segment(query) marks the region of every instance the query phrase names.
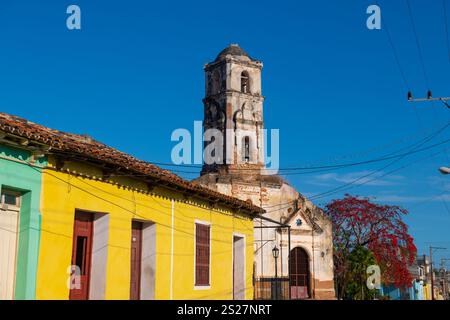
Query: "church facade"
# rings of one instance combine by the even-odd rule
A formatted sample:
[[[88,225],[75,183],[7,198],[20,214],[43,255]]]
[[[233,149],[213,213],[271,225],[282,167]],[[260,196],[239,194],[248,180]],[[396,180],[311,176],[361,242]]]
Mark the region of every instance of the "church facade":
[[[289,298],[294,299],[334,299],[332,224],[321,209],[316,206],[280,176],[272,174],[265,166],[264,151],[264,130],[263,107],[264,99],[261,88],[261,80],[262,62],[252,58],[236,44],[232,44],[221,52],[214,61],[204,66],[205,73],[204,126],[205,133],[214,129],[223,135],[222,150],[212,156],[222,161],[205,161],[200,176],[194,182],[214,190],[252,203],[265,209],[264,219],[254,219],[254,259],[253,274],[255,287],[254,294],[255,299]],[[205,150],[215,139],[205,135]]]

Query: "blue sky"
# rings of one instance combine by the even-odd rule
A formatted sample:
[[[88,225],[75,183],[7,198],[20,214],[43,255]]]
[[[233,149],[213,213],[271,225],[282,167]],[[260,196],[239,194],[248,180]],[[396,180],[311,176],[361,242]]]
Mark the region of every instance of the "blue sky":
[[[366,8],[377,1],[157,1],[47,1],[2,0],[0,6],[0,110],[61,130],[90,135],[96,139],[151,162],[170,162],[171,134],[175,128],[193,129],[193,121],[203,118],[204,77],[202,67],[230,43],[239,43],[250,55],[263,61],[263,94],[266,98],[264,112],[266,128],[280,128],[281,167],[296,167],[312,164],[321,165],[368,160],[410,146],[450,121],[450,111],[438,103],[409,104],[405,99],[408,86],[416,96],[422,96],[430,86],[435,96],[450,96],[449,62],[442,1],[410,0],[428,81],[424,76],[405,0],[379,1],[382,12],[382,30],[368,30]],[[437,258],[450,255],[450,176],[440,176],[436,168],[450,163],[448,151],[422,161],[447,145],[402,159],[374,177],[405,165],[410,166],[346,191],[356,195],[376,197],[377,201],[400,205],[411,211],[407,220],[421,254],[431,244],[449,247],[446,252],[436,253]],[[322,173],[286,176],[305,195],[312,196],[327,191],[383,167],[385,162]],[[66,27],[66,8],[71,4],[79,4],[82,14],[82,31],[69,31]],[[408,85],[402,79],[386,34],[387,24]],[[448,128],[428,144],[443,141],[450,136]],[[331,199],[342,196],[342,191],[315,201],[322,205]],[[183,174],[187,178],[194,178],[195,174]]]

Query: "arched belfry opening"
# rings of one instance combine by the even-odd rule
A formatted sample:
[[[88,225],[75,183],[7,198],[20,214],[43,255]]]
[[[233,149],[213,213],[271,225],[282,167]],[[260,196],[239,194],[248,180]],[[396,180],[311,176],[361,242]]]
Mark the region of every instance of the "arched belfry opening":
[[[242,156],[243,154],[243,159],[242,159],[244,163],[248,163],[251,161],[250,154],[250,138],[249,136],[245,136],[243,139],[243,149]]]
[[[250,93],[250,79],[249,75],[247,71],[243,71],[241,74],[241,92],[244,93]]]

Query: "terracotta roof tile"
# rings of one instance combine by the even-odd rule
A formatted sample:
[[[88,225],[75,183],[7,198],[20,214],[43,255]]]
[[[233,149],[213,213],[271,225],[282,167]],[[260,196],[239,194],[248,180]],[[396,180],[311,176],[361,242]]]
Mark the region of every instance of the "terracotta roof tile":
[[[263,209],[252,204],[224,194],[214,191],[181,178],[173,173],[148,162],[143,161],[95,140],[91,136],[72,134],[52,129],[29,121],[19,117],[0,112],[0,130],[4,132],[28,139],[45,145],[50,147],[50,151],[64,154],[75,155],[102,162],[128,170],[139,175],[147,176],[151,178],[156,178],[171,185],[188,191],[195,192],[202,197],[220,201],[226,205],[238,206],[254,214],[264,213]]]

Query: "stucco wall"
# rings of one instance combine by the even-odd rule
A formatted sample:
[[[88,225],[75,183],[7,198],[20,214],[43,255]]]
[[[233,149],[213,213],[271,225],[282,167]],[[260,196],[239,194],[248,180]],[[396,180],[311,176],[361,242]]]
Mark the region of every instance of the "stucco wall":
[[[245,235],[247,244],[246,253],[246,298],[251,299],[253,295],[252,283],[253,243],[253,223],[251,219],[234,215],[219,208],[220,213],[212,210],[199,201],[186,199],[175,193],[156,188],[152,195],[122,187],[126,186],[146,191],[148,185],[123,177],[115,178],[116,184],[101,181],[94,178],[103,176],[101,171],[79,163],[66,163],[63,169],[70,170],[70,174],[49,169],[45,171],[43,177],[42,214],[42,231],[37,282],[37,299],[68,299],[69,295],[67,268],[71,265],[73,226],[75,209],[104,213],[109,215],[109,231],[107,253],[105,299],[129,299],[130,291],[130,244],[132,219],[152,221],[156,226],[156,236],[155,299],[232,299],[232,249],[234,232]],[[211,223],[211,285],[209,289],[194,290],[194,235],[195,219]],[[89,174],[90,178],[73,175],[74,171],[84,175]],[[172,220],[172,198],[173,202],[174,215]],[[51,158],[50,167],[56,162]]]
[[[254,204],[262,206],[267,212],[264,216],[276,221],[280,221],[291,225],[291,250],[297,247],[303,248],[309,256],[310,286],[314,299],[335,299],[334,280],[332,226],[331,221],[325,217],[321,211],[308,200],[300,201],[297,213],[293,201],[299,199],[300,195],[293,187],[286,183],[279,184],[256,181],[256,174],[253,178],[242,175],[239,179],[235,179],[231,182],[226,179],[217,181],[214,175],[204,176],[195,181],[220,192],[245,200],[251,200]],[[255,228],[255,277],[275,277],[275,261],[271,250],[276,244],[280,251],[280,256],[278,260],[278,277],[288,277],[288,260],[289,254],[287,229],[280,232],[273,229],[266,229]],[[312,215],[320,229],[313,232],[310,220]],[[255,227],[269,224],[256,218],[254,223]],[[296,223],[298,218],[302,223],[299,227]]]
[[[39,167],[45,164],[45,157],[35,162],[36,168],[26,164],[31,160],[31,154],[27,151],[0,145],[0,188],[19,191],[21,195],[21,204],[20,221],[17,253],[15,286],[14,293],[14,299],[35,299],[36,275],[39,246],[40,215],[39,211],[41,186],[41,175]]]

